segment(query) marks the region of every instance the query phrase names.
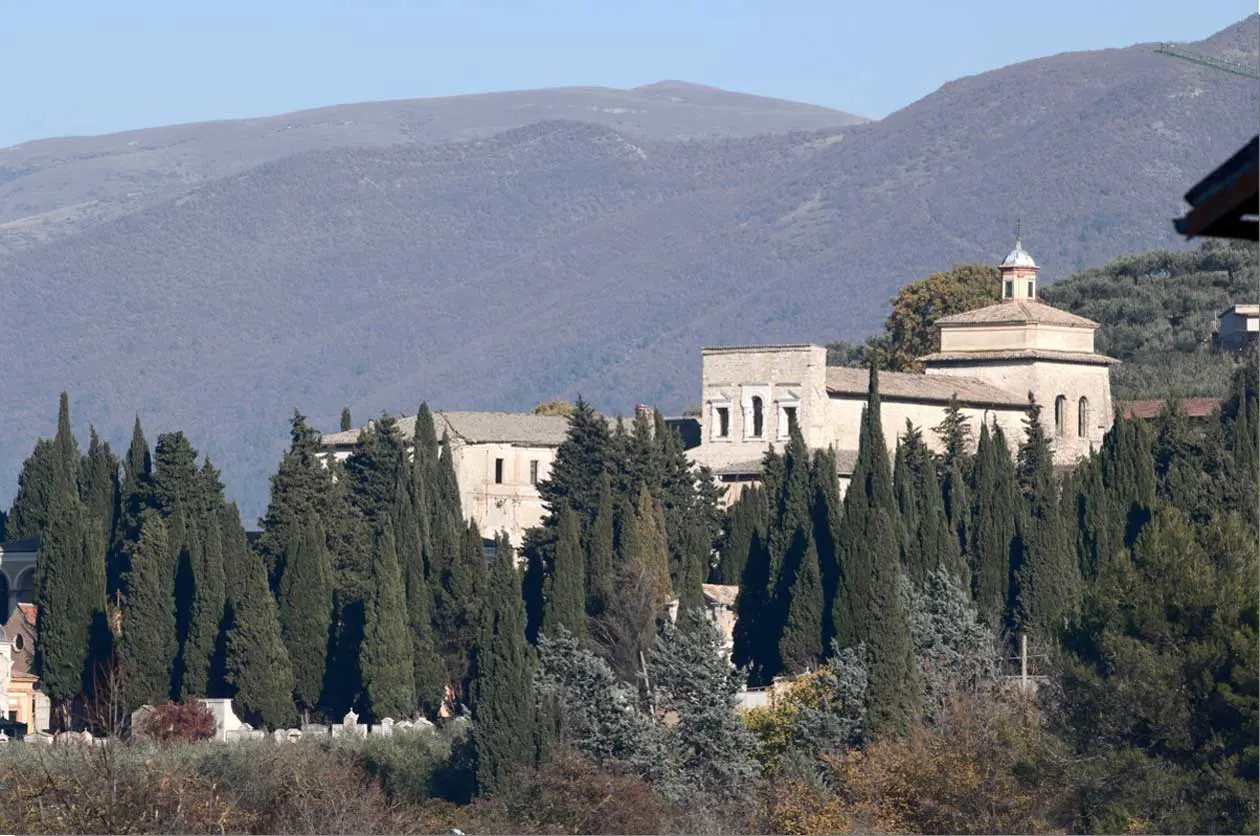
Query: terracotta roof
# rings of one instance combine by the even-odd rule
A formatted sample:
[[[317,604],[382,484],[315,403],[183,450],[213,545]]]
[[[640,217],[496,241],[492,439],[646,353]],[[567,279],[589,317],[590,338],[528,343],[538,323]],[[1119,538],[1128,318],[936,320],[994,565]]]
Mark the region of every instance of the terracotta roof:
[[[938,320],[936,324],[945,326],[983,324],[1012,324],[1035,323],[1070,327],[1097,328],[1098,324],[1086,318],[1058,309],[1039,300],[1021,299],[1010,299],[981,308],[944,317]]]
[[[31,603],[18,603],[17,607],[29,624],[34,625],[37,623],[37,615],[38,609],[36,605]]]
[[[1150,399],[1146,400],[1125,402],[1119,404],[1122,416],[1127,419],[1152,419],[1161,416],[1169,405],[1166,399]],[[1206,397],[1184,399],[1179,402],[1180,410],[1186,417],[1199,418],[1208,417],[1217,410],[1224,401],[1224,398]]]
[[[438,438],[447,430],[453,438],[459,438],[468,443],[507,443],[545,447],[556,447],[565,440],[569,420],[563,416],[546,416],[527,413],[489,412],[438,412],[433,415]],[[351,446],[357,441],[361,428],[322,435],[321,443],[326,446]],[[397,419],[397,425],[404,440],[411,441],[414,436],[416,417],[410,416]]]
[[[1121,362],[1115,358],[1092,352],[1063,351],[1048,349],[994,349],[996,350],[939,352],[918,358],[926,363],[943,363],[1024,360],[1044,360],[1091,365],[1113,365]]]
[[[963,405],[1027,407],[1027,396],[1009,392],[977,379],[950,375],[932,375],[905,373],[883,372],[878,376],[881,398],[939,403],[947,403],[955,395]],[[869,372],[864,369],[844,367],[828,367],[826,377],[827,391],[832,394],[867,396]]]
[[[703,584],[703,591],[706,596],[717,604],[728,607],[733,607],[739,592],[739,586],[735,585]]]

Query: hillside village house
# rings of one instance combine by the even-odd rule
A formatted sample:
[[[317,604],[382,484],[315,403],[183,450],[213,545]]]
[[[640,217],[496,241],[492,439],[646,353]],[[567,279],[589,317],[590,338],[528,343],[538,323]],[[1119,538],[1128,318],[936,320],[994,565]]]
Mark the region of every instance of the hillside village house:
[[[905,430],[907,419],[923,431],[925,442],[938,451],[941,443],[931,429],[941,423],[951,397],[956,397],[975,433],[982,423],[1001,427],[1012,444],[1021,440],[1031,394],[1042,407],[1042,421],[1053,444],[1055,465],[1068,467],[1100,445],[1113,420],[1109,367],[1119,361],[1094,352],[1095,322],[1049,306],[1037,297],[1037,264],[1019,242],[1001,264],[1001,302],[939,320],[940,350],[923,358],[927,374],[882,373],[880,377],[881,417],[890,453]],[[702,355],[702,438],[691,454],[696,464],[709,466],[727,488],[726,502],[735,502],[743,488],[760,480],[761,458],[768,449],[782,449],[795,422],[810,449],[835,448],[842,492],[847,486],[856,459],[861,413],[867,399],[868,371],[826,366],[826,349],[818,344],[705,348]]]
[[[434,421],[438,437],[448,434],[464,515],[476,521],[484,537],[489,538],[501,531],[506,532],[514,546],[520,547],[526,529],[541,524],[546,511],[536,485],[549,476],[556,450],[566,437],[568,418],[523,413],[471,412],[434,412]],[[322,435],[322,448],[338,460],[345,460],[353,450],[361,428]],[[412,416],[398,419],[397,425],[405,442],[410,445],[414,437],[416,418]]]
[[[1260,304],[1234,304],[1216,316],[1211,342],[1212,350],[1220,353],[1233,352],[1241,352],[1255,346],[1260,339]]]

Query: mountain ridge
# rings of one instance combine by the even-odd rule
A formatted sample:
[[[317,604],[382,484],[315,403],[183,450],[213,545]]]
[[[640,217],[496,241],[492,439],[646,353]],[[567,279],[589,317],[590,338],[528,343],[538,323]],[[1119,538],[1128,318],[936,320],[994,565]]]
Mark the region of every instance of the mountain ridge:
[[[412,412],[422,398],[445,409],[523,409],[548,398],[582,393],[613,412],[643,400],[674,411],[695,401],[701,344],[860,339],[877,327],[897,286],[957,261],[995,261],[1008,249],[1017,217],[1047,280],[1126,252],[1180,245],[1170,229],[1183,191],[1249,137],[1258,98],[1254,85],[1138,47],[1091,53],[1069,53],[960,79],[877,122],[703,139],[678,137],[691,122],[682,103],[647,136],[591,120],[544,119],[460,141],[416,141],[316,147],[234,168],[218,158],[198,163],[227,173],[213,176],[182,168],[117,170],[116,161],[96,164],[107,174],[153,181],[155,199],[80,220],[53,196],[5,175],[0,151],[0,280],[5,281],[9,327],[0,331],[0,350],[10,361],[0,396],[10,432],[0,442],[0,476],[8,486],[38,433],[49,434],[57,390],[70,388],[77,429],[92,420],[107,438],[123,443],[137,408],[151,440],[162,430],[183,429],[218,465],[248,516],[258,514],[295,405],[327,428],[347,401],[361,421],[383,410]],[[13,212],[37,198],[70,217],[54,230],[13,232]],[[63,199],[81,199],[80,167],[40,175],[64,185]],[[1213,37],[1260,39],[1255,17]]]

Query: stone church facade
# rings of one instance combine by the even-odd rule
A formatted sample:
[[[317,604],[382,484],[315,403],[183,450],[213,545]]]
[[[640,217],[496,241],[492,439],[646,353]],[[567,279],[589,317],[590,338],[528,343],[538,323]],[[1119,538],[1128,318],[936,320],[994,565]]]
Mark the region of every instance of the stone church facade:
[[[1113,420],[1109,370],[1117,361],[1094,351],[1096,323],[1041,302],[1037,295],[1037,264],[1019,243],[1001,264],[1001,302],[939,320],[940,350],[923,358],[926,374],[880,373],[881,417],[890,454],[910,421],[934,450],[941,445],[932,428],[940,424],[950,399],[956,397],[975,434],[982,423],[1001,427],[1012,444],[1022,438],[1030,394],[1042,408],[1041,416],[1058,466],[1069,467],[1100,445]],[[708,465],[727,488],[727,502],[733,502],[745,486],[759,481],[761,456],[769,449],[782,450],[794,421],[810,449],[835,448],[842,491],[847,485],[856,457],[861,414],[867,399],[867,370],[826,366],[826,349],[818,344],[704,348],[702,354],[702,432],[699,446],[689,451],[697,465]]]

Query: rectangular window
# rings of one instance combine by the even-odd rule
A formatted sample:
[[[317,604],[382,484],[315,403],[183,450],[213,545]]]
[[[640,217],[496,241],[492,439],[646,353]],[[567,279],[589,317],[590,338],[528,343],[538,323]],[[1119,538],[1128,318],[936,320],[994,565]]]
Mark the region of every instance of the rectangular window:
[[[538,474],[539,468],[539,464],[538,460],[530,460],[530,473],[529,477],[531,485],[537,485],[539,480]]]
[[[502,484],[504,475],[504,459],[500,458],[495,458],[495,484]]]
[[[1004,298],[1013,298],[1013,281],[1006,281],[1004,288]]]
[[[1029,299],[1034,298],[1034,286],[1032,282],[1027,282],[1027,295]]]
[[[793,406],[786,406],[784,409],[784,413],[786,420],[786,427],[789,434],[797,425],[797,407]]]
[[[729,407],[716,407],[717,425],[715,428],[715,437],[720,438],[724,438],[729,437],[730,427],[730,412]]]

